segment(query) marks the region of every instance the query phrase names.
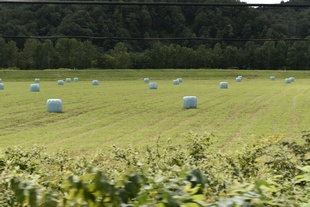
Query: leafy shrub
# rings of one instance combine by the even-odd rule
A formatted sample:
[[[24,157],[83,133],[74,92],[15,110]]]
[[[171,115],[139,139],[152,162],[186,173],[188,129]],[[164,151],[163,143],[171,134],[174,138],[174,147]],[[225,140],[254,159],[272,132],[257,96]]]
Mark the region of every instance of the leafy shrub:
[[[0,206],[44,206],[48,207],[87,206],[93,207],[102,206],[309,206],[310,192],[310,140],[308,136],[303,136],[304,142],[300,143],[280,141],[284,135],[274,135],[261,140],[253,146],[243,146],[237,152],[231,153],[215,152],[212,147],[216,137],[213,133],[191,134],[184,136],[188,142],[186,147],[172,144],[170,139],[164,147],[159,146],[159,139],[155,148],[146,147],[146,151],[139,151],[131,147],[124,149],[114,146],[110,152],[99,152],[91,158],[87,157],[70,158],[68,152],[61,150],[51,155],[44,154],[44,147],[34,146],[31,150],[20,147],[6,149],[0,155]]]

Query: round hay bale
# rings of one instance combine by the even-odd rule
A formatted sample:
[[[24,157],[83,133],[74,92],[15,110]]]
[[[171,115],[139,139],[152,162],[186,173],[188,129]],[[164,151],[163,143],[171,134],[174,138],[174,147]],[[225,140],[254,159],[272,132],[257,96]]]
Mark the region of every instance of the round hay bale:
[[[93,80],[92,83],[93,86],[98,86],[99,85],[99,81],[97,80]]]
[[[294,80],[294,77],[290,77],[291,82],[294,82],[295,78]]]
[[[182,81],[182,78],[178,78],[176,79],[180,82],[178,83],[182,83],[183,79]]]
[[[62,112],[62,100],[60,99],[48,99],[46,103],[46,108],[47,112]]]
[[[275,76],[270,76],[270,80],[275,80]]]
[[[64,85],[64,81],[62,80],[58,80],[58,85]]]
[[[74,79],[74,82],[78,82],[79,80],[76,76]]]
[[[183,108],[188,109],[193,108],[197,108],[197,97],[195,96],[184,96],[183,99]]]
[[[291,79],[290,78],[286,78],[285,81],[286,84],[290,84],[291,83]]]
[[[228,87],[228,83],[226,82],[220,82],[220,89],[227,89]]]
[[[33,92],[39,92],[40,91],[40,87],[39,84],[31,84],[30,87],[30,91]]]
[[[173,81],[173,85],[179,85],[179,83],[180,83],[178,79],[174,80]]]
[[[144,78],[144,83],[149,83],[149,78]]]
[[[236,82],[241,82],[242,80],[242,78],[238,76],[236,79]]]
[[[39,78],[35,78],[34,82],[37,83],[41,82],[40,81],[40,79]]]
[[[4,84],[2,83],[0,83],[0,90],[4,90]]]
[[[149,89],[157,89],[158,85],[157,82],[153,82],[149,83]]]
[[[66,82],[69,83],[71,82],[71,78],[66,78]]]
[[[3,82],[1,78],[0,79],[0,83],[2,83]]]

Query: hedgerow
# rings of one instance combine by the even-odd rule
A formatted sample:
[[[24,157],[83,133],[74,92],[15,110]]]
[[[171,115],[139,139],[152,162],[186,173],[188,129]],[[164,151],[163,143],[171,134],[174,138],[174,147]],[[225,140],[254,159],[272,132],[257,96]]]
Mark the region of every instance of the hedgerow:
[[[44,146],[34,146],[30,149],[18,147],[3,150],[0,155],[0,206],[7,207],[32,206],[58,207],[85,206],[93,207],[110,206],[193,206],[301,206],[305,207],[310,205],[310,136],[307,132],[303,132],[303,142],[299,143],[283,141],[283,135],[276,135],[267,137],[250,146],[242,146],[235,152],[229,152],[215,151],[213,145],[217,140],[216,136],[209,132],[201,135],[192,133],[184,136],[188,141],[186,146],[173,145],[172,140],[168,140],[166,146],[160,146],[159,139],[155,147],[148,147],[144,150],[138,150],[133,147],[122,149],[114,145],[109,152],[98,152],[91,157],[70,157],[68,151],[60,150],[54,154],[46,154]]]

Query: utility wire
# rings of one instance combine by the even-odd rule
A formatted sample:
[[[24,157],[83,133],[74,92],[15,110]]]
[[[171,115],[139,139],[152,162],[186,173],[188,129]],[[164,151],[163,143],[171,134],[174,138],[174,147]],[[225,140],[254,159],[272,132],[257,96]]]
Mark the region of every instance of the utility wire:
[[[7,36],[3,35],[5,36],[0,36],[1,37],[5,39],[55,39],[66,38],[87,39],[109,40],[116,40],[121,41],[119,40],[138,41],[157,41],[161,40],[174,41],[179,41],[177,40],[184,41],[186,40],[191,41],[206,41],[211,42],[209,41],[226,42],[224,41],[231,42],[239,42],[254,41],[258,42],[259,41],[282,41],[280,40],[287,41],[295,41],[310,42],[310,39],[302,38],[282,38],[260,39],[251,39],[247,38],[243,39],[237,38],[199,38],[201,37],[194,38],[190,37],[170,38],[161,38],[157,37],[145,38],[121,37],[113,37],[91,36]]]
[[[69,1],[68,0],[62,1],[52,0],[48,1],[44,0],[45,1],[31,0],[0,0],[0,4],[68,4],[91,5],[108,5],[112,6],[125,5],[135,5],[144,6],[142,5],[151,6],[180,6],[211,7],[246,7],[302,7],[307,8],[305,7],[310,7],[310,3],[290,3],[272,4],[250,3],[252,4],[240,3],[195,3],[173,2],[124,2],[102,1],[75,1],[77,0]]]

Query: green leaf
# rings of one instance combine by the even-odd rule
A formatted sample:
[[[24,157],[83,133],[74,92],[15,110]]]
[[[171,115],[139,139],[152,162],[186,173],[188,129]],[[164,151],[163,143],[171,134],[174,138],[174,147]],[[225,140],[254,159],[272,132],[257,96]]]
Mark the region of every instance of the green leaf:
[[[206,200],[206,196],[205,196],[202,194],[197,194],[199,195],[195,195],[191,196],[192,199],[196,201],[197,200],[205,201]]]
[[[164,181],[166,178],[167,177],[161,176],[160,177],[156,177],[154,180],[155,183],[159,183]]]
[[[302,167],[298,167],[298,169],[302,170],[304,172],[310,173],[310,165]]]
[[[183,207],[183,206],[186,207],[200,207],[200,205],[196,203],[184,203],[180,206]]]
[[[95,179],[96,174],[86,174],[82,176],[81,175],[80,179],[85,182],[90,181]]]
[[[201,185],[199,184],[198,183],[195,187],[191,188],[191,184],[187,184],[184,189],[184,193],[190,194],[193,195],[197,193],[200,189]]]
[[[141,195],[136,199],[139,201],[139,205],[146,204],[148,203],[147,199],[148,201],[148,195],[146,193]]]

